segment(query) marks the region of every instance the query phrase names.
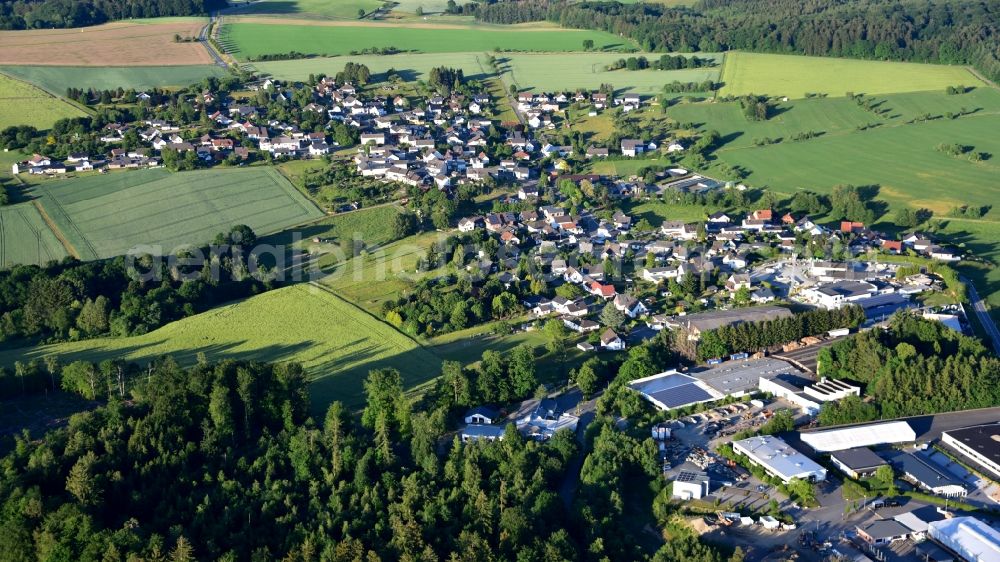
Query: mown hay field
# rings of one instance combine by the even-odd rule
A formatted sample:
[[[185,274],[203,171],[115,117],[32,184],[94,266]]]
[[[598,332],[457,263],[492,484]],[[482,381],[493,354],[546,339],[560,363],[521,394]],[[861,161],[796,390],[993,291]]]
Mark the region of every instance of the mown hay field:
[[[267,16],[271,15],[291,18],[326,19],[358,19],[360,9],[368,14],[382,7],[385,3],[380,0],[338,0],[332,2],[328,0],[261,0],[254,2],[250,2],[243,6],[233,3],[227,13],[250,15]]]
[[[174,173],[162,169],[121,172],[45,182],[36,187],[42,205],[60,230],[84,260],[122,255],[137,245],[159,245],[165,253],[187,244],[205,244],[211,242],[215,235],[238,224],[247,224],[260,235],[274,233],[290,226],[321,217],[322,213],[273,168],[249,168],[245,169],[221,169]]]
[[[0,73],[0,129],[15,125],[30,125],[40,129],[48,128],[59,119],[86,115],[81,109],[32,85]]]
[[[226,70],[216,65],[150,66],[109,66],[97,67],[75,66],[33,66],[7,65],[0,67],[1,72],[33,84],[56,95],[65,95],[67,87],[102,89],[132,88],[137,90],[186,86],[199,82],[206,77],[221,77],[227,75]]]
[[[334,57],[322,57],[282,61],[254,62],[253,65],[259,72],[281,80],[305,80],[309,75],[322,73],[333,75],[342,70],[348,61],[366,65],[374,75],[373,80],[384,80],[386,71],[393,69],[406,80],[426,80],[432,68],[441,66],[462,69],[467,78],[481,79],[491,76],[486,69],[486,53],[458,52],[460,53],[419,53],[400,55],[349,55]]]
[[[209,64],[213,62],[203,45],[197,42],[175,42],[174,36],[197,37],[207,18],[168,18],[164,20],[139,20],[116,22],[84,28],[37,30],[0,31],[0,65],[118,66],[191,65]]]
[[[808,93],[824,93],[830,96],[844,96],[847,92],[871,94],[881,94],[944,89],[950,85],[983,85],[966,67],[942,65],[858,60],[837,58],[733,52],[727,54],[722,76],[723,88],[720,95],[735,95],[756,94],[802,98]]]
[[[597,90],[602,84],[611,84],[616,90],[649,95],[659,93],[665,84],[677,81],[685,83],[719,79],[719,67],[663,71],[650,69],[635,71],[622,70],[610,71],[605,70],[606,66],[622,58],[633,56],[646,56],[651,62],[660,56],[655,53],[619,54],[611,53],[561,53],[557,54],[503,53],[497,56],[506,81],[517,85],[523,89],[548,92],[581,89]],[[721,55],[709,54],[695,54],[702,58],[722,59]]]
[[[388,367],[399,368],[409,389],[438,376],[440,369],[440,359],[408,337],[326,290],[308,283],[278,289],[177,321],[144,335],[126,338],[111,338],[62,343],[0,352],[0,365],[10,367],[16,362],[54,355],[64,364],[77,360],[98,361],[112,357],[142,363],[168,354],[185,366],[195,363],[200,352],[210,360],[235,359],[269,361],[296,361],[302,363],[314,381],[311,387],[314,411],[322,413],[330,402],[339,400],[354,408],[363,404],[363,379],[371,369]]]
[[[401,50],[428,53],[483,52],[499,48],[526,51],[579,51],[585,39],[592,39],[598,49],[616,48],[625,45],[625,40],[608,33],[585,30],[573,30],[545,27],[539,28],[521,27],[425,25],[392,25],[356,22],[319,22],[315,25],[280,23],[262,23],[268,20],[261,20],[257,23],[243,22],[224,24],[219,40],[233,55],[242,60],[268,54],[287,53],[291,51],[326,56],[344,55],[365,49],[394,47]]]
[[[36,207],[31,203],[22,203],[14,205],[0,207],[0,268],[8,267],[17,264],[33,264],[40,265],[52,260],[60,260],[68,255],[56,236],[46,223]]]

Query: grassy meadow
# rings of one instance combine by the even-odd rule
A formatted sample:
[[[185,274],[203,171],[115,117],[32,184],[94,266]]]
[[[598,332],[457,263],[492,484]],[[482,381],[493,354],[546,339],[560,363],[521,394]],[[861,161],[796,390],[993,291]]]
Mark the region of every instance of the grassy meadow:
[[[578,88],[595,90],[605,83],[613,85],[618,90],[632,93],[647,94],[659,93],[664,84],[675,81],[684,82],[702,82],[706,80],[718,80],[719,67],[664,71],[648,69],[637,71],[619,70],[606,72],[605,67],[623,57],[636,56],[611,53],[581,53],[556,54],[504,53],[497,55],[505,80],[526,89],[538,91],[555,91],[574,90]],[[720,55],[698,53],[698,57],[722,60]],[[645,56],[651,60],[658,58],[659,54],[646,52]]]
[[[29,125],[41,129],[49,128],[54,123],[60,119],[86,115],[81,109],[34,86],[6,75],[0,73],[0,129],[15,125]]]
[[[974,162],[940,152],[935,147],[944,141],[974,146],[975,150],[1000,155],[1000,113],[908,125],[888,126],[862,132],[826,135],[808,141],[783,143],[764,147],[726,150],[717,153],[722,160],[752,172],[747,179],[752,185],[766,185],[776,190],[790,193],[802,188],[825,192],[837,184],[880,185],[878,197],[894,205],[908,205],[915,208],[925,207],[939,214],[962,204],[993,205],[1000,200],[1000,166],[995,157],[983,162]]]
[[[720,95],[742,95],[751,93],[802,99],[808,93],[824,93],[830,96],[845,96],[845,92],[862,93],[870,95],[931,90],[943,90],[950,85],[983,85],[967,68],[960,66],[858,60],[822,57],[734,52],[727,54],[722,75],[723,88]]]
[[[221,77],[226,75],[226,70],[216,65],[159,66],[105,67],[59,66],[9,66],[0,66],[1,72],[36,85],[43,89],[56,95],[64,95],[68,87],[103,89],[132,88],[139,90],[157,87],[180,87],[199,82],[206,77]]]
[[[271,167],[171,173],[162,169],[121,172],[67,179],[48,180],[34,188],[48,214],[83,259],[104,258],[123,254],[136,245],[148,244],[161,245],[166,252],[185,244],[203,244],[211,241],[217,233],[238,224],[247,224],[259,234],[269,234],[322,216],[321,212]]]
[[[380,0],[338,0],[334,1],[324,0],[261,0],[253,2],[248,2],[242,6],[235,2],[230,3],[231,9],[226,13],[237,13],[241,15],[272,15],[292,18],[323,19],[358,19],[360,9],[367,14],[380,8],[385,4]]]
[[[485,69],[485,53],[461,52],[440,54],[434,53],[420,53],[382,56],[378,55],[351,55],[280,61],[254,62],[253,66],[260,72],[281,80],[305,80],[309,74],[336,74],[349,62],[365,64],[373,74],[373,80],[385,80],[387,71],[393,69],[406,80],[427,80],[431,68],[443,66],[462,69],[467,78],[480,79],[490,76]]]
[[[0,207],[0,268],[18,264],[36,264],[40,265],[52,260],[60,260],[68,255],[65,249],[43,218],[35,205],[31,203],[22,203]]]
[[[0,352],[0,365],[10,367],[16,361],[55,355],[64,364],[77,360],[98,361],[113,357],[141,363],[169,354],[184,366],[195,363],[200,352],[210,360],[233,359],[301,362],[313,379],[312,392],[314,410],[321,413],[331,401],[340,400],[353,408],[363,404],[362,380],[371,368],[393,367],[400,370],[409,389],[439,375],[440,359],[403,334],[326,290],[312,285],[301,284],[275,290],[178,321],[141,336],[69,342]]]
[[[454,26],[418,25],[400,26],[360,23],[349,25],[308,25],[249,23],[232,23],[224,25],[219,39],[233,55],[242,60],[263,55],[296,51],[309,54],[330,56],[343,55],[369,48],[382,48],[393,47],[405,51],[433,53],[483,52],[499,48],[526,51],[569,51],[580,50],[585,39],[592,39],[599,49],[613,48],[623,45],[624,40],[604,32],[550,28],[505,28],[497,26]],[[447,64],[444,59],[438,64]]]

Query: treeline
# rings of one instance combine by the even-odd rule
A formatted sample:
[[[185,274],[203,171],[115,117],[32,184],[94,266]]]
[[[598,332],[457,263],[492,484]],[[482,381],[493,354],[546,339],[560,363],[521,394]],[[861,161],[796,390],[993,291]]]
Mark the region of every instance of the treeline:
[[[721,88],[721,83],[710,80],[702,82],[689,82],[683,83],[679,81],[674,81],[664,85],[661,91],[664,93],[678,93],[701,92],[711,92]]]
[[[622,58],[606,66],[606,69],[611,71],[622,69],[626,69],[631,71],[647,69],[662,70],[691,69],[709,66],[714,66],[715,60],[708,58],[700,58],[696,56],[687,57],[683,55],[674,55],[664,54],[658,59],[651,62],[644,56]]]
[[[115,20],[169,16],[181,16],[204,15],[211,11],[223,8],[228,4],[223,0],[139,0],[126,2],[119,0],[93,0],[86,2],[80,2],[76,0],[4,0],[0,5],[0,29],[14,30],[27,29],[60,28],[89,26]]]
[[[865,314],[861,307],[850,305],[838,309],[830,310],[820,309],[812,310],[785,318],[761,322],[746,322],[707,331],[701,333],[697,348],[697,357],[702,360],[727,356],[734,353],[761,351],[771,347],[798,340],[804,337],[824,334],[830,330],[845,328],[858,328],[865,320]]]
[[[483,21],[504,24],[548,20],[570,28],[596,29],[630,38],[646,51],[713,52],[737,49],[766,52],[952,64],[972,64],[994,81],[1000,78],[1000,44],[994,40],[1000,33],[1000,7],[995,3],[966,0],[944,3],[927,0],[867,0],[862,2],[832,3],[821,0],[707,0],[694,7],[672,8],[645,3],[627,5],[611,2],[576,3],[540,0],[524,0],[479,4],[475,15]]]
[[[819,419],[824,424],[847,423],[994,406],[1000,405],[1000,362],[979,340],[949,329],[940,322],[925,320],[909,313],[899,313],[891,319],[888,330],[871,330],[860,333],[821,350],[819,357],[819,374],[833,378],[846,379],[863,384],[871,402],[865,403],[855,400],[841,404],[824,406]]]
[[[173,268],[167,258],[157,262],[147,256],[140,256],[131,262],[125,257],[82,263],[70,260],[45,266],[21,265],[0,272],[0,342],[16,340],[47,341],[76,340],[108,335],[120,337],[145,333],[172,321],[195,314],[221,302],[244,297],[266,289],[267,285],[249,275],[249,250],[256,240],[252,230],[245,226],[236,226],[226,235],[220,234],[216,242],[227,245],[197,268],[183,266],[182,260]]]

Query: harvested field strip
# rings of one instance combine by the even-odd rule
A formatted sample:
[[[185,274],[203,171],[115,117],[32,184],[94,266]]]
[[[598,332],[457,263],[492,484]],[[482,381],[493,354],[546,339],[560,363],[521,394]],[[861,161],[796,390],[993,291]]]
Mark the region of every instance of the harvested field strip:
[[[203,18],[190,18],[184,20],[159,23],[116,22],[92,27],[54,30],[0,31],[0,65],[59,65],[88,66],[177,65],[210,64],[213,60],[199,42],[174,42],[174,36],[197,37],[202,27],[207,21]]]

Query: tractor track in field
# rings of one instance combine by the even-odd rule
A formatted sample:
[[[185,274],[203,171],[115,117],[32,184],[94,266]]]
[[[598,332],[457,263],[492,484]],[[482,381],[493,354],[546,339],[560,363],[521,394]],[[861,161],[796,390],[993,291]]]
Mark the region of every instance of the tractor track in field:
[[[43,220],[51,231],[70,256],[82,261],[81,255],[65,236],[37,199],[31,202],[36,208]]]

